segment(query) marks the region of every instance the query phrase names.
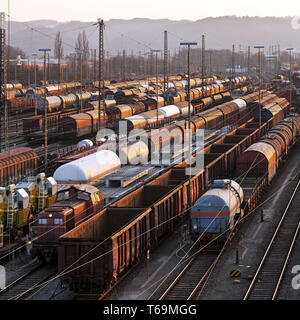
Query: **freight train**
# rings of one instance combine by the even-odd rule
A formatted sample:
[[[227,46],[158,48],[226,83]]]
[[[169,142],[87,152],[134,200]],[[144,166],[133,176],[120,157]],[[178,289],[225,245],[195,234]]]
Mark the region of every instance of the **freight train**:
[[[244,212],[253,209],[249,196],[254,193],[256,186],[260,185],[262,180],[266,179],[269,184],[276,174],[281,162],[295,142],[300,133],[300,115],[293,115],[279,122],[264,136],[256,143],[253,144],[239,155],[236,162],[236,181],[232,180],[217,180],[213,181],[210,189],[197,200],[191,210],[191,224],[194,232],[195,240],[201,236],[201,243],[210,241],[216,238],[220,241],[225,241],[227,236],[233,229],[237,220],[244,216]],[[249,188],[249,179],[250,183],[252,188]],[[269,117],[267,121],[272,120]],[[244,193],[248,195],[245,198]],[[275,123],[271,121],[270,124]]]
[[[106,208],[59,238],[58,259],[58,270],[64,283],[69,284],[71,289],[80,294],[93,293],[99,293],[99,289],[107,289],[130,267],[135,263],[168,232],[173,230],[175,226],[182,218],[188,207],[188,200],[189,178],[186,174],[184,165],[180,164]],[[218,201],[211,205],[206,201],[204,211],[210,207],[209,212],[204,212],[212,222],[210,215],[217,214],[224,207],[221,223],[217,227],[217,233],[220,234],[220,228],[228,228],[228,222],[232,225],[235,219],[226,215],[242,215],[243,210],[233,208],[235,203],[238,207],[242,202],[245,213],[257,205],[264,184],[269,182],[260,177],[260,183],[256,184],[252,179],[252,188],[251,192],[239,182],[235,182],[222,178],[233,174],[236,164],[236,160],[252,143],[256,143],[259,138],[258,132],[266,133],[271,122],[269,120],[259,128],[257,123],[248,122],[211,145],[205,151],[205,168],[190,177],[192,206],[208,188],[212,181],[219,179],[213,183],[218,190],[207,196],[207,200]],[[229,204],[227,199],[222,199],[222,194],[227,197],[229,188],[234,195],[235,202]],[[299,135],[299,126],[294,126],[294,134]],[[300,119],[298,115],[292,119],[298,124]],[[252,165],[253,156],[247,164],[247,169]],[[227,150],[221,153],[215,150]],[[265,166],[264,170],[268,170],[268,166]],[[202,223],[207,225],[207,221]]]
[[[131,163],[133,159],[135,164],[151,159],[150,155],[162,149],[162,145],[166,142],[161,140],[161,137],[149,136],[147,141],[140,141],[134,142],[125,149],[119,145],[119,158],[113,151],[94,149],[94,152],[90,149],[81,154],[83,157],[72,158],[73,161],[65,163],[56,170],[54,174],[54,179],[60,184],[94,184],[101,179],[106,175],[120,168],[121,162],[119,159],[121,151],[126,159],[126,163]],[[240,111],[245,118],[245,107],[247,101],[243,100],[243,106],[239,107],[241,102],[234,102],[230,107],[224,106],[225,113],[219,113],[224,117],[222,121],[218,122],[219,114],[213,115],[217,110],[213,110],[211,115],[204,115],[199,122],[194,120],[193,132],[200,128],[204,129],[206,124],[212,129],[215,124],[221,127],[228,123],[233,124],[233,120],[238,122],[240,118],[239,113]],[[39,256],[44,256],[50,259],[50,252],[55,253],[57,244],[57,238],[49,232],[47,234],[48,239],[43,239],[43,235],[46,227],[37,220],[32,228],[37,239],[34,243],[35,253],[39,252]],[[185,121],[181,121],[166,127],[167,129],[172,130],[172,144],[175,140],[180,146],[184,141],[187,127]],[[255,101],[257,94],[252,94],[245,98],[249,101]],[[62,216],[63,226],[68,221]],[[245,131],[247,135],[251,131],[251,127]],[[45,214],[42,211],[38,216],[39,217]],[[51,219],[49,222],[52,227],[53,223]],[[176,133],[172,129],[177,128]],[[105,149],[105,143],[101,148]],[[60,204],[64,207],[64,201]],[[60,202],[58,197],[56,202]],[[46,211],[50,212],[51,208]]]
[[[225,103],[207,111],[191,117],[191,129],[193,133],[198,129],[216,130],[228,125],[237,125],[250,119],[255,113],[257,106],[255,101],[258,97],[258,93],[254,93],[245,96],[241,99],[237,99],[227,103]],[[164,128],[168,129],[172,134],[172,139],[176,141],[180,144],[184,143],[185,136],[188,125],[186,119],[178,120],[175,123],[165,124]],[[147,132],[147,141],[143,141],[148,145],[149,154],[149,158],[151,158],[154,152],[157,152],[165,142],[163,136],[157,139],[156,140],[152,132]],[[98,146],[80,153],[76,155],[72,155],[64,157],[60,157],[57,161],[57,165],[63,164],[80,158],[86,156],[99,150]],[[262,102],[264,104],[270,101],[274,100],[274,95],[271,95],[266,92],[262,92],[263,97]],[[69,127],[68,133],[77,132],[78,137],[80,136],[78,123],[76,126],[74,122],[73,127],[65,125],[65,129]],[[121,114],[125,115],[132,112],[127,106],[116,106],[116,108],[124,109]],[[156,113],[154,110],[151,115],[153,116],[152,122],[156,121],[157,117]],[[132,128],[136,128],[130,122],[129,127]],[[179,115],[180,109],[174,109]],[[162,141],[157,146],[159,139]],[[87,127],[91,130],[92,126]],[[253,104],[255,107],[251,108]],[[89,131],[90,134],[93,131]]]

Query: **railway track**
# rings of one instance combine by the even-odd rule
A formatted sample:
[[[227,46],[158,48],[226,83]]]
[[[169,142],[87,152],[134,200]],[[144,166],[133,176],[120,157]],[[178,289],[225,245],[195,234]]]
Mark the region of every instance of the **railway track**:
[[[218,254],[216,253],[210,253],[206,254],[198,254],[192,259],[190,261],[180,273],[167,289],[161,296],[158,300],[190,300],[194,297],[196,292],[201,288]]]
[[[192,253],[190,254],[195,256],[194,257],[183,262],[177,267],[177,271],[172,273],[167,277],[161,283],[151,295],[147,300],[189,300],[194,298],[196,293],[197,293],[206,279],[209,272],[213,266],[216,258],[218,257],[220,250],[210,250],[212,251],[202,252],[198,254]]]
[[[243,299],[244,300],[275,300],[277,297],[283,277],[286,271],[286,268],[296,240],[299,233],[300,225],[299,221],[300,215],[299,209],[300,205],[300,180],[299,180],[289,201],[281,219],[264,254],[250,285]]]
[[[42,264],[38,264],[38,265],[11,283],[4,289],[0,293],[0,300],[24,300],[34,293],[38,288],[34,288],[38,285],[44,282],[57,273],[57,268],[47,265]]]

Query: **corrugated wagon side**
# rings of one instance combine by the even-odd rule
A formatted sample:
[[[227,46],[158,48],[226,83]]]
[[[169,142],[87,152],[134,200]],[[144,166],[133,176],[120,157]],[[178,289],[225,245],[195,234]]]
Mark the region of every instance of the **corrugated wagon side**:
[[[62,279],[71,283],[75,292],[100,292],[102,288],[107,288],[117,277],[121,273],[128,267],[138,260],[144,251],[150,247],[150,217],[149,215],[150,209],[144,208],[109,208],[104,210],[71,231],[60,237],[59,241],[58,264],[58,269]]]

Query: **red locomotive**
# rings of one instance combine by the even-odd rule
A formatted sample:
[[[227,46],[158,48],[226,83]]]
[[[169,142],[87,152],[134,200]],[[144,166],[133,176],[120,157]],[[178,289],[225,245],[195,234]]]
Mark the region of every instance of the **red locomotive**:
[[[58,192],[55,204],[39,213],[31,226],[31,230],[33,237],[33,247],[31,250],[31,255],[49,263],[55,261],[57,257],[57,252],[58,238],[65,233],[69,231],[93,215],[99,212],[104,206],[104,194],[94,187],[89,185],[81,184],[83,185],[67,185]]]

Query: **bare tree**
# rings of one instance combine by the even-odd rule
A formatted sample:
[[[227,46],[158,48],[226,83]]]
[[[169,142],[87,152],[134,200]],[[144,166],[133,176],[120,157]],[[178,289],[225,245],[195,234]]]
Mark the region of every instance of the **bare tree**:
[[[75,46],[75,50],[78,56],[79,55],[80,55],[83,49],[83,40],[81,32],[79,32],[77,38]]]
[[[57,32],[55,40],[54,53],[55,58],[57,59],[62,57],[63,55],[62,40],[60,32]]]
[[[84,60],[87,60],[88,59],[90,54],[89,51],[89,44],[85,31],[85,29],[82,34],[82,40],[83,56]]]

